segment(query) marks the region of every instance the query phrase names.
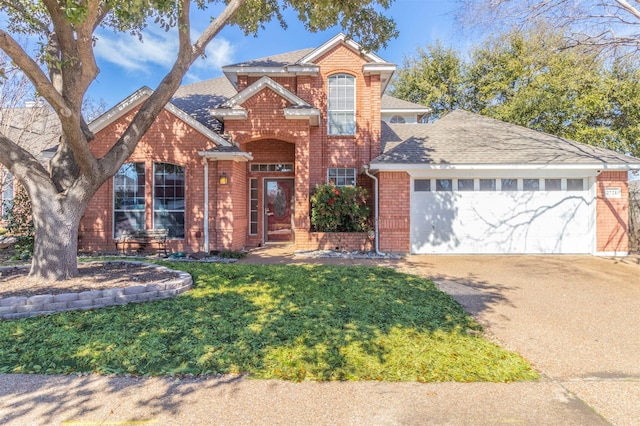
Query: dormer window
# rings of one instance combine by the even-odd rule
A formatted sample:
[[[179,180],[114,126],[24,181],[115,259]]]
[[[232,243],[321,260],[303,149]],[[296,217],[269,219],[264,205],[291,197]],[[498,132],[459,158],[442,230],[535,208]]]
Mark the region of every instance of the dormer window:
[[[336,74],[328,78],[328,135],[355,135],[355,130],[356,126],[355,119],[355,77],[345,74]]]

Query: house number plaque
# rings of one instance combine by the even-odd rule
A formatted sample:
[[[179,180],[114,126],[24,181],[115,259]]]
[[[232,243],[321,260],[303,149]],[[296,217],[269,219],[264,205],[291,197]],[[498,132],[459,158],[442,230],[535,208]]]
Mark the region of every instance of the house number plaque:
[[[608,187],[610,188],[605,188],[605,198],[621,198],[621,188],[619,187]]]

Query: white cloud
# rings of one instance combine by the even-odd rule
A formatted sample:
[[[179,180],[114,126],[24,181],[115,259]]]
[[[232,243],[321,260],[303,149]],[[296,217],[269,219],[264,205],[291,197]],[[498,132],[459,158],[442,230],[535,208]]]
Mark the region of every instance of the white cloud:
[[[229,41],[223,38],[214,38],[205,49],[206,56],[202,58],[200,58],[193,64],[193,68],[196,70],[208,71],[219,70],[222,66],[230,64],[235,53],[235,46]]]
[[[98,40],[95,47],[95,53],[97,58],[115,65],[131,72],[140,72],[148,74],[155,72],[154,68],[159,67],[170,69],[176,58],[178,46],[177,30],[174,28],[167,32],[159,28],[149,26],[143,33],[143,38],[142,42],[135,36],[125,33],[115,33],[103,30],[97,33]],[[206,57],[197,59],[192,68],[192,72],[199,73],[205,71],[207,75],[218,70],[224,65],[230,63],[232,57],[235,52],[235,47],[229,40],[219,37],[211,41],[206,49]],[[192,41],[196,39],[198,33],[193,32]]]
[[[95,47],[95,53],[98,58],[109,62],[130,71],[139,71],[149,73],[153,66],[169,67],[175,59],[177,50],[177,38],[175,30],[167,32],[149,27],[143,34],[142,42],[135,36],[125,33],[115,33],[103,30],[97,33],[98,40]]]

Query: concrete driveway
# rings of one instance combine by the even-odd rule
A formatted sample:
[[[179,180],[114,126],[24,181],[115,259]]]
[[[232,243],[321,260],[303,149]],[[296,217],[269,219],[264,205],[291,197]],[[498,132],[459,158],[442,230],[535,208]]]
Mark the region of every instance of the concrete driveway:
[[[527,358],[549,381],[556,383],[583,401],[614,424],[640,425],[640,258],[612,259],[583,256],[411,256],[398,266],[401,270],[431,278],[445,291],[451,294],[484,325],[489,335],[494,337],[502,346],[515,351]]]

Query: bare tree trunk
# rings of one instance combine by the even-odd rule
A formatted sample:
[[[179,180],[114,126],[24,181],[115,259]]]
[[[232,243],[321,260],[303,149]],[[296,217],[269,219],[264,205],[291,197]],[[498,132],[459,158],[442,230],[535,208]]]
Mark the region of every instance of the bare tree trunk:
[[[88,202],[59,195],[53,200],[49,200],[50,196],[43,191],[30,194],[35,231],[33,259],[29,277],[34,280],[43,281],[60,281],[78,276],[77,261],[78,233],[80,220]]]

